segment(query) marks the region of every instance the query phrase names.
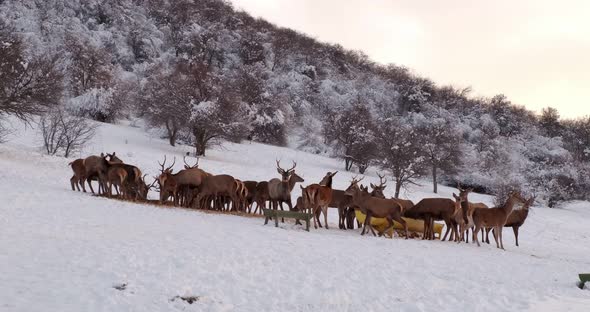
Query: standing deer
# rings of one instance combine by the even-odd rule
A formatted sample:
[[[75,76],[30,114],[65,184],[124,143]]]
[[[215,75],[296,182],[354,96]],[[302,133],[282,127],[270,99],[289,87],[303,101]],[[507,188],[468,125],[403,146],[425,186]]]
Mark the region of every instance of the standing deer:
[[[517,248],[519,246],[518,239],[519,229],[524,223],[527,217],[529,212],[529,208],[534,204],[535,197],[533,196],[526,200],[521,209],[512,211],[509,216],[504,227],[512,227],[514,234]],[[489,243],[489,232],[492,228],[486,228],[486,243],[490,244]]]
[[[408,240],[408,228],[406,222],[402,218],[402,207],[395,200],[377,198],[370,195],[366,188],[362,190],[358,185],[358,180],[353,179],[349,187],[346,189],[345,194],[352,196],[352,201],[353,205],[366,215],[365,221],[361,235],[364,235],[368,224],[370,230],[375,234],[370,224],[371,217],[384,218],[388,221],[388,226],[380,235],[388,231],[393,228],[394,220],[400,223],[404,227],[406,238]]]
[[[371,189],[372,187],[371,196],[373,196],[379,198],[385,198],[385,196],[383,192],[387,185],[386,186],[387,179],[384,178],[384,175],[377,174],[380,179],[380,183],[379,185],[375,185],[372,183],[370,183]]]
[[[346,229],[346,216],[347,210],[350,206],[352,201],[352,197],[348,195],[345,195],[343,190],[332,189],[332,198],[328,206],[328,207],[333,208],[337,208],[339,217],[339,229]],[[328,174],[322,178],[319,184],[324,186],[329,184],[331,188],[332,182],[332,176],[337,173],[331,174],[329,171]],[[315,216],[321,228],[321,223],[319,219],[319,210],[317,216]]]
[[[247,194],[245,200],[245,208],[247,209],[248,213],[252,213],[252,206],[254,203],[256,191],[256,189],[258,182],[256,181],[243,181],[243,183],[247,191]]]
[[[474,229],[474,225],[469,223],[467,219],[467,215],[472,215],[473,210],[479,208],[488,208],[488,206],[483,203],[472,203],[468,201],[468,194],[474,190],[472,188],[464,189],[461,186],[459,182],[457,186],[459,192],[459,196],[463,198],[462,206],[462,210],[463,224],[466,228],[464,230],[465,233],[461,233],[461,237],[464,237],[467,244],[469,241],[469,231],[471,228],[472,234]],[[484,238],[482,230],[482,242]]]
[[[71,187],[74,192],[77,188],[77,190],[80,191],[80,185],[82,188],[83,192],[86,192],[85,185],[85,178],[86,170],[84,164],[84,159],[77,159],[67,164],[71,166],[73,173],[73,175],[70,180],[71,184]]]
[[[223,174],[219,175],[207,176],[203,179],[198,193],[195,199],[195,201],[200,208],[209,208],[207,206],[210,198],[216,203],[217,209],[222,209],[223,197],[230,197],[233,204],[233,208],[237,209],[239,202],[238,192],[239,193],[241,186],[232,176]]]
[[[180,189],[185,188],[188,190],[190,188],[198,188],[201,184],[203,180],[208,174],[204,171],[196,167],[190,167],[187,169],[182,170],[175,174],[172,173],[175,160],[171,166],[165,168],[166,162],[166,156],[164,156],[164,163],[157,162],[161,167],[161,174],[157,177],[160,185],[160,203],[163,203],[170,195],[174,196],[174,204],[177,205],[181,203],[178,195]],[[185,198],[184,203],[185,206],[190,205],[190,201]]]
[[[104,160],[105,155],[101,153],[101,156],[90,156],[84,159],[83,164],[85,169],[85,173],[84,175],[92,193],[94,193],[91,182],[93,180],[97,180],[99,185],[98,191],[100,195],[102,189],[102,193],[106,192],[106,181],[105,183],[106,175],[106,164]],[[111,154],[106,154],[110,163],[124,163],[115,155],[115,151]]]
[[[404,212],[405,217],[424,220],[424,226],[423,239],[434,240],[434,220],[444,220],[447,229],[445,235],[442,240],[445,240],[450,230],[453,231],[456,237],[458,234],[452,223],[452,219],[457,213],[461,212],[460,198],[454,194],[455,200],[453,200],[446,198],[427,198],[423,199],[414,206]]]
[[[317,223],[319,223],[319,215],[320,211],[324,214],[324,218],[326,229],[329,229],[327,218],[328,207],[332,200],[332,182],[333,176],[339,171],[333,172],[335,173],[328,172],[319,184],[312,184],[304,188],[301,185],[303,202],[304,206],[310,209],[314,220],[314,228],[317,228]]]
[[[518,192],[510,192],[506,201],[502,206],[485,209],[476,209],[473,211],[472,220],[475,225],[475,230],[473,234],[473,238],[479,247],[480,245],[477,235],[481,229],[488,228],[494,228],[494,237],[496,241],[497,247],[504,250],[502,236],[502,230],[507,221],[508,218],[513,209],[516,202],[524,203],[525,201]]]
[[[269,182],[267,181],[260,181],[262,182],[258,182],[256,186],[256,190],[254,196],[254,201],[256,202],[257,206],[254,212],[255,215],[257,211],[261,214],[263,213],[262,209],[266,209],[266,202],[270,199],[269,192]]]
[[[276,211],[280,205],[280,210],[284,210],[282,203],[287,203],[289,210],[292,210],[291,193],[294,187],[297,182],[304,182],[304,179],[299,176],[295,173],[296,162],[293,162],[293,166],[289,169],[285,170],[280,167],[280,163],[277,159],[276,163],[278,172],[281,176],[281,180],[276,178],[272,179],[268,182],[268,188],[269,198],[272,204],[272,208]],[[281,221],[284,222],[284,219]]]

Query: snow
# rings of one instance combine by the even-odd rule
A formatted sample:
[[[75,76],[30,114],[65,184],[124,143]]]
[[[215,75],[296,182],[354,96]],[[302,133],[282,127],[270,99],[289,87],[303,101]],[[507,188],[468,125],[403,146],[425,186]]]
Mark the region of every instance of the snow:
[[[13,123],[18,128],[0,149],[0,311],[350,311],[463,311],[586,311],[590,305],[590,290],[576,288],[577,275],[590,269],[589,202],[575,202],[556,209],[534,207],[520,232],[520,247],[516,247],[510,229],[505,230],[506,252],[489,245],[477,246],[436,241],[389,239],[360,235],[358,230],[337,230],[335,211],[330,210],[331,229],[306,230],[291,223],[264,226],[262,219],[210,213],[109,200],[70,190],[71,169],[66,165],[73,160],[42,155],[36,130]],[[266,180],[276,177],[275,158],[286,166],[297,160],[297,172],[309,183],[316,182],[328,171],[341,170],[340,161],[291,149],[246,142],[242,144],[225,143],[200,161],[200,167],[213,173],[227,173],[243,180]],[[176,170],[182,168],[182,154],[193,149],[186,146],[172,147],[143,129],[120,125],[101,124],[94,142],[83,151],[81,155],[115,151],[123,161],[136,164],[152,177],[164,155],[176,156]],[[431,185],[425,180],[422,186],[413,186],[403,195],[414,200],[436,196],[430,192]],[[340,171],[335,177],[334,186],[343,189],[354,174]],[[491,204],[492,198],[474,193],[470,200]],[[175,296],[197,296],[198,300],[191,305]],[[378,182],[374,171],[370,169],[364,183]],[[440,196],[449,197],[454,189],[440,186]],[[124,291],[114,288],[126,284]],[[389,196],[393,187],[385,189]]]

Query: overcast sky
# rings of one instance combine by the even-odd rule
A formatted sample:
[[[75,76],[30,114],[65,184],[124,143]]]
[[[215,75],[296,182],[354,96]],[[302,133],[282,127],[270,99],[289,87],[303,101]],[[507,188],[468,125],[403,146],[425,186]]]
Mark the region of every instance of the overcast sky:
[[[442,85],[451,84],[459,87],[472,86],[475,95],[491,96],[500,93],[506,94],[513,102],[537,111],[546,106],[556,107],[563,117],[576,117],[590,114],[590,1],[582,0],[561,1],[537,0],[500,1],[418,0],[397,1],[372,0],[231,0],[236,7],[280,26],[296,29],[322,41],[340,44],[349,49],[362,50],[377,62],[404,65]]]

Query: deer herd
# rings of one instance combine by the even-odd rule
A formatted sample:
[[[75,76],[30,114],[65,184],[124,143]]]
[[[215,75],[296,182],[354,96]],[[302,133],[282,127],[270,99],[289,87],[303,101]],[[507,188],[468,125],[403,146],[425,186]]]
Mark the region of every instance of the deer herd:
[[[97,194],[112,197],[114,188],[117,196],[134,201],[147,201],[149,189],[159,192],[159,204],[170,202],[175,206],[224,211],[233,211],[260,214],[265,207],[284,210],[283,203],[289,210],[310,212],[313,216],[314,227],[322,227],[320,218],[323,213],[324,225],[328,230],[328,208],[338,209],[339,229],[351,229],[362,226],[361,236],[370,231],[373,235],[377,235],[371,224],[371,218],[381,218],[387,221],[387,230],[377,233],[380,237],[394,226],[394,220],[405,229],[400,235],[409,236],[405,218],[422,220],[424,225],[421,239],[434,240],[434,221],[444,221],[447,230],[441,239],[458,242],[469,242],[469,236],[480,247],[478,235],[481,231],[481,241],[489,243],[489,231],[493,234],[497,248],[503,249],[502,233],[503,227],[512,227],[518,247],[518,232],[528,215],[529,207],[534,203],[534,197],[526,199],[518,192],[510,192],[505,203],[500,206],[490,208],[482,203],[472,203],[467,198],[472,189],[465,189],[458,185],[459,196],[453,193],[453,198],[424,198],[415,204],[409,200],[384,197],[387,180],[379,174],[380,182],[377,186],[370,182],[371,191],[360,183],[363,178],[353,178],[346,190],[332,189],[332,181],[337,172],[328,172],[321,181],[304,187],[300,184],[301,194],[293,206],[291,197],[296,184],[305,181],[295,172],[296,162],[286,171],[276,160],[276,169],[280,176],[267,181],[242,181],[226,174],[214,175],[199,168],[198,159],[194,165],[189,165],[184,157],[184,169],[173,173],[176,157],[168,167],[166,156],[160,164],[160,173],[150,185],[145,181],[146,176],[138,167],[125,163],[113,153],[76,160],[69,163],[74,173],[70,180],[72,190],[86,191],[85,183],[95,194],[91,181],[98,182]],[[355,210],[367,215],[363,225],[355,221]],[[522,209],[513,209],[518,204]]]

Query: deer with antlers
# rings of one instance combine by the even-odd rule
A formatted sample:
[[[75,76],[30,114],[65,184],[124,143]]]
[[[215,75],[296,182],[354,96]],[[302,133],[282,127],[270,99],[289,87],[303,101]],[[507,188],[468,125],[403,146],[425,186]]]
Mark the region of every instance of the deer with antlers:
[[[198,168],[198,162],[193,166],[188,165],[185,159],[185,169],[181,170],[177,173],[173,175],[173,167],[175,163],[175,157],[172,165],[166,167],[166,157],[165,155],[163,163],[158,162],[161,168],[160,170],[161,174],[157,177],[160,187],[160,203],[163,203],[171,194],[174,198],[174,205],[181,203],[178,195],[180,188],[198,188],[202,183],[203,179],[207,176],[206,172]],[[184,204],[190,204],[188,200],[184,199]]]
[[[480,245],[477,235],[480,230],[487,228],[493,228],[494,232],[493,232],[495,240],[496,240],[497,248],[503,249],[502,230],[507,222],[508,218],[512,211],[516,202],[525,203],[525,201],[519,193],[513,191],[508,194],[506,202],[501,206],[485,209],[475,209],[472,216],[467,216],[475,226],[475,229],[473,235],[473,239],[479,247]]]
[[[271,203],[274,210],[277,210],[279,206],[282,211],[283,209],[283,203],[287,203],[289,210],[292,210],[291,193],[294,187],[297,182],[304,182],[304,179],[299,176],[295,173],[296,163],[297,162],[293,162],[293,166],[287,170],[280,167],[280,162],[276,159],[277,171],[281,175],[281,179],[274,178],[268,181],[268,189],[269,199]]]
[[[356,210],[358,209],[366,215],[365,221],[361,235],[364,235],[368,224],[369,226],[369,230],[375,234],[370,224],[371,217],[384,218],[388,221],[388,226],[380,235],[390,230],[394,225],[393,221],[395,220],[403,226],[405,231],[406,239],[408,238],[408,228],[406,222],[402,218],[402,207],[395,200],[378,198],[371,196],[367,189],[359,187],[358,183],[360,180],[353,178],[349,187],[346,189],[345,194],[352,196],[352,203]]]

